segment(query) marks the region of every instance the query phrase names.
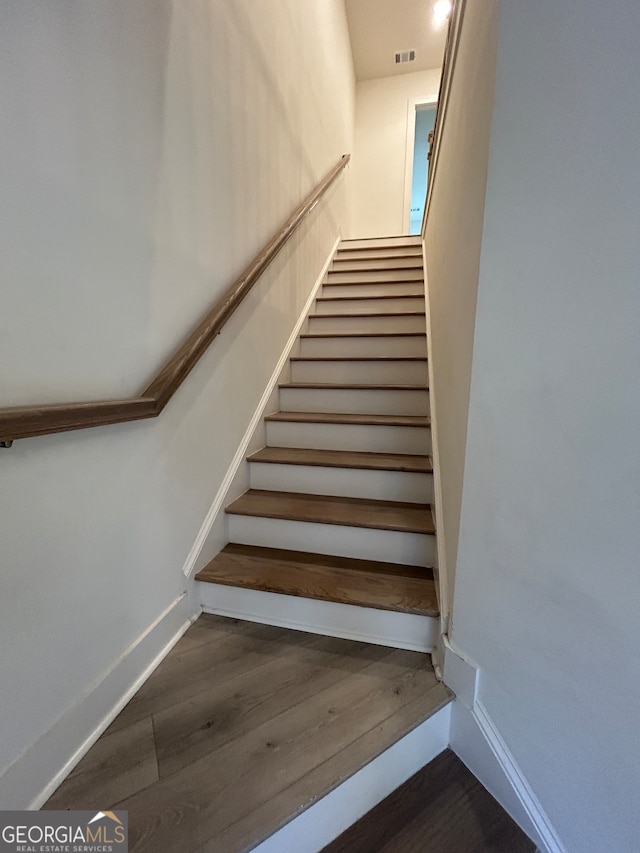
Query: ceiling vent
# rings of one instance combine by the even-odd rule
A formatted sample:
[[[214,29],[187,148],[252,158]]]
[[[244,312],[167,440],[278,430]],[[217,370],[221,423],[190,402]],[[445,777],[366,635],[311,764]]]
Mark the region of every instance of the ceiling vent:
[[[416,50],[406,50],[402,51],[395,52],[394,56],[395,60],[395,64],[399,64],[404,63],[411,62],[415,61],[416,55]]]

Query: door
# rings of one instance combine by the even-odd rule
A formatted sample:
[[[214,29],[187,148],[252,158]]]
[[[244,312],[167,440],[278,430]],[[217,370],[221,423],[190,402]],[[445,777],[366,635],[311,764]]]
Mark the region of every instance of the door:
[[[434,129],[436,109],[435,105],[416,105],[411,194],[410,221],[409,233],[413,235],[419,234],[421,230],[427,186],[428,170],[429,135]]]

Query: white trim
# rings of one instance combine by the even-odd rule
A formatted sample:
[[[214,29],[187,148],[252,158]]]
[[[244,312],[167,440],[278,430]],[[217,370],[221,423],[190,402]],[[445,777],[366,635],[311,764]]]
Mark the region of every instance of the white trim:
[[[433,467],[434,506],[436,530],[437,566],[436,579],[440,611],[441,633],[445,635],[448,631],[451,609],[451,603],[449,599],[449,585],[448,581],[444,531],[445,527],[443,507],[439,452],[437,417],[437,384],[435,378],[432,338],[430,296],[428,280],[428,269],[425,243],[423,238],[422,242],[425,296],[425,301],[429,387],[429,399],[431,426],[431,452]],[[443,666],[443,661],[439,659],[437,663],[439,667]]]
[[[189,613],[189,596],[183,591],[164,610],[95,683],[40,737],[0,776],[0,809],[39,809],[97,740],[201,612]]]
[[[240,466],[245,459],[249,445],[254,434],[263,419],[266,407],[278,381],[279,377],[289,358],[291,351],[299,336],[300,331],[308,315],[341,240],[339,235],[331,248],[327,259],[314,285],[271,376],[237,449],[235,454],[210,507],[187,557],[182,570],[185,577],[191,577],[195,572],[200,554],[219,514],[223,509],[227,495]]]
[[[253,849],[253,853],[281,853],[288,850],[297,853],[317,853],[365,814],[447,748],[451,705],[445,706],[359,770],[264,841]]]
[[[517,764],[514,758],[501,736],[496,726],[482,702],[478,700],[475,703],[471,713],[491,750],[538,834],[537,843],[543,845],[542,849],[548,853],[567,853],[566,849],[562,843],[544,810]]]
[[[375,609],[358,606],[203,582],[200,586],[200,599],[204,612],[313,633],[421,652],[431,652],[438,635],[438,618]]]
[[[479,666],[451,644],[446,633],[442,637],[443,651],[443,681],[455,694],[458,700],[462,702],[468,709],[472,709],[477,699]]]
[[[437,99],[413,96],[407,100],[406,138],[405,153],[405,167],[402,222],[403,222],[403,233],[408,235],[410,228],[410,213],[412,190],[413,167],[415,134],[416,111],[419,107],[426,108],[437,107]]]
[[[567,853],[553,826],[481,700],[476,698],[471,708],[457,696],[452,709],[450,735],[450,747],[483,785],[537,845],[542,853]],[[482,685],[481,669],[477,671],[480,689]],[[472,666],[467,659],[458,655],[462,661]]]

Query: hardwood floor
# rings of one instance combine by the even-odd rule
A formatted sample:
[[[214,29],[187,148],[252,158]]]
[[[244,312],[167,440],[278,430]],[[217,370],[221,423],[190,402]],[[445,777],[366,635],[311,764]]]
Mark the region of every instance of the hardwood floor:
[[[321,853],[533,853],[537,847],[520,829],[488,792],[450,750],[446,750],[324,849]]]
[[[427,655],[216,617],[202,615],[45,805],[46,809],[128,809],[131,851],[138,853],[194,853],[206,850],[227,853],[249,850],[302,809],[322,796],[450,700],[450,691],[436,680]]]

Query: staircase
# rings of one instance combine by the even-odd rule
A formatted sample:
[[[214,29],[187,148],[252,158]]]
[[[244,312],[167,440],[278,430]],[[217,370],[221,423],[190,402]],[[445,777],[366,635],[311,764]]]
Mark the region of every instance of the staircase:
[[[437,633],[438,609],[433,571],[436,558],[430,434],[425,305],[422,253],[418,236],[342,241],[290,362],[290,381],[279,385],[279,411],[265,417],[267,446],[248,457],[251,489],[226,507],[229,543],[197,576],[205,611],[430,652]]]

